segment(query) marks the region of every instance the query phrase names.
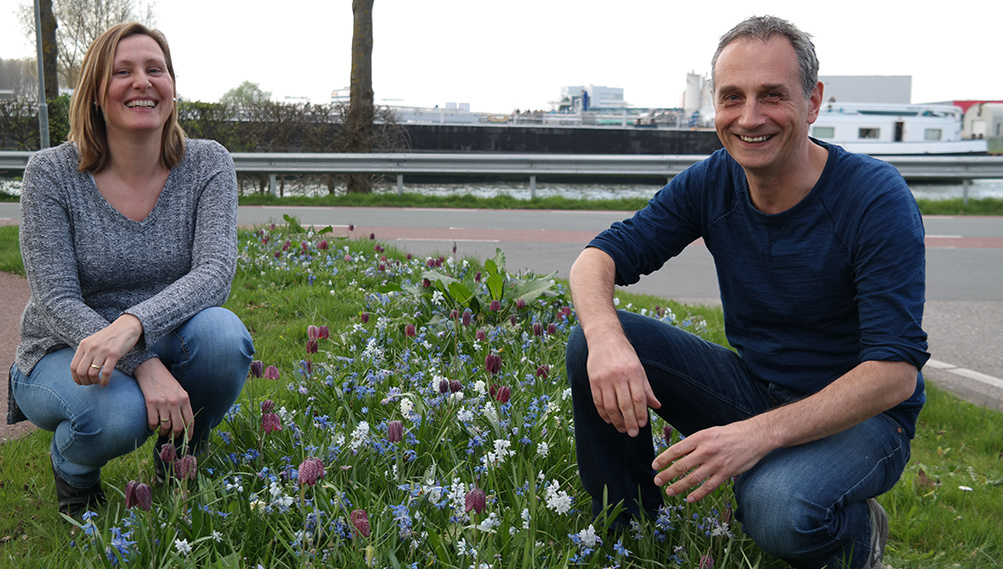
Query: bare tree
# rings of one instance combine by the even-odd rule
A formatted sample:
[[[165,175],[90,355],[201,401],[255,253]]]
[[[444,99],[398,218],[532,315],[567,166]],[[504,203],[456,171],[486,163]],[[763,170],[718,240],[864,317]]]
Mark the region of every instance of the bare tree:
[[[373,143],[374,95],[372,85],[372,65],[373,31],[372,12],[374,0],[353,0],[352,5],[354,16],[350,97],[348,116],[345,125],[345,146],[347,152],[372,152]],[[372,191],[372,177],[367,175],[349,176],[347,189],[348,193],[368,193]]]
[[[41,23],[42,67],[44,79],[45,99],[50,100],[55,99],[59,94],[58,69],[58,46],[56,38],[57,23],[52,8],[52,0],[39,0],[39,18]]]
[[[56,33],[56,41],[58,48],[58,67],[61,80],[64,85],[75,86],[79,75],[80,66],[86,51],[94,40],[114,24],[135,21],[152,26],[155,22],[152,0],[51,0],[53,13],[57,24]],[[33,41],[35,24],[33,1],[21,4],[20,15],[24,31]]]

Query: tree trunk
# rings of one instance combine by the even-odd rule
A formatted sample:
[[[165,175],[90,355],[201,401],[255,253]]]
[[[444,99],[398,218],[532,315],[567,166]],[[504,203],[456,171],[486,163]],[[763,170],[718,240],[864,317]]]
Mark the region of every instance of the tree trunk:
[[[45,100],[51,100],[57,98],[59,93],[57,60],[58,50],[56,39],[56,30],[57,24],[52,8],[52,0],[39,0],[39,13],[41,24],[42,54],[42,64],[45,87]]]
[[[373,148],[374,95],[372,85],[372,60],[373,38],[372,12],[374,0],[353,0],[352,5],[354,17],[352,52],[352,63],[349,110],[345,126],[346,152],[371,152]],[[372,189],[372,175],[354,175],[348,177],[347,192],[352,193],[370,193]]]

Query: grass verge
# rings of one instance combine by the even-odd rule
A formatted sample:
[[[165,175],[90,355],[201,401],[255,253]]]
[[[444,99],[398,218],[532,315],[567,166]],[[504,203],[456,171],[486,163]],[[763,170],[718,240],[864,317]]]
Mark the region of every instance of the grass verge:
[[[718,491],[709,502],[666,513],[675,530],[645,527],[643,538],[591,543],[590,520],[574,466],[569,403],[563,400],[562,339],[572,321],[557,309],[567,305],[566,287],[530,275],[508,276],[502,259],[439,259],[415,259],[374,242],[241,231],[241,264],[227,306],[240,315],[254,335],[258,358],[282,371],[281,380],[250,379],[215,451],[203,459],[190,505],[168,488],[157,489],[153,512],[126,510],[119,492],[131,480],[150,480],[150,446],[111,462],[102,473],[111,504],[91,526],[71,527],[54,515],[54,488],[47,463],[48,434],[40,431],[0,446],[0,562],[23,567],[128,566],[293,567],[316,563],[358,567],[370,551],[379,566],[427,566],[429,559],[449,568],[479,563],[526,566],[647,567],[655,564],[695,566],[704,555],[714,556],[718,567],[785,567],[759,553],[733,524],[720,525],[730,491]],[[1002,415],[966,404],[932,387],[913,443],[913,458],[898,485],[881,499],[893,519],[887,562],[896,568],[987,567],[1003,556],[1003,539],[997,523],[1003,513]],[[714,341],[724,343],[720,309],[683,306],[657,298],[617,292],[621,308],[664,316]],[[307,455],[323,456],[328,472],[322,484],[300,491],[295,483],[296,466]],[[463,495],[476,485],[486,490],[488,507],[480,517],[463,510]],[[260,405],[270,399],[280,411],[283,431],[262,433]],[[309,325],[325,324],[331,332],[313,356],[304,351]],[[348,510],[368,509],[372,536],[351,531]],[[460,326],[445,313],[449,302],[474,313],[472,328]],[[477,389],[478,382],[512,387],[512,400],[505,403]],[[438,392],[437,376],[460,380],[464,398]],[[0,259],[16,246],[16,228],[0,227]],[[403,420],[406,437],[402,443],[387,443],[390,420]],[[489,375],[480,364],[490,354],[505,362],[499,375]],[[546,291],[519,309],[512,290]],[[450,495],[461,505],[437,507],[428,497]],[[309,533],[319,518],[332,522],[323,533]],[[408,398],[421,420],[399,410]],[[496,312],[487,301],[497,294],[505,304]],[[364,422],[369,436],[352,449]],[[549,377],[537,375],[544,364]]]

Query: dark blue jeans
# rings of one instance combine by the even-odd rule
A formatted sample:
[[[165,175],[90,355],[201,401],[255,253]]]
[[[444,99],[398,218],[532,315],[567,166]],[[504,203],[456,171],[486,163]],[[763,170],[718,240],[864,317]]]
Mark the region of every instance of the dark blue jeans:
[[[902,428],[890,417],[881,414],[838,434],[803,445],[772,451],[753,468],[739,476],[735,484],[736,516],[745,531],[765,551],[799,568],[861,568],[870,548],[870,523],[866,500],[889,490],[898,480],[910,455],[910,441]],[[656,319],[620,311],[620,321],[647,374],[654,393],[663,406],[655,411],[685,436],[712,426],[739,421],[802,397],[785,388],[751,378],[738,354]],[[573,396],[577,459],[584,488],[593,498],[593,515],[602,513],[605,492],[609,506],[622,502],[626,509],[619,522],[645,513],[652,516],[662,504],[662,492],[653,482],[654,447],[650,424],[634,439],[603,421],[594,406],[587,371],[588,347],[580,327],[570,335],[566,355],[567,370]]]
[[[12,388],[19,406],[32,423],[54,433],[50,450],[53,467],[66,482],[80,488],[88,488],[99,481],[101,467],[110,460],[137,449],[155,432],[149,430],[145,397],[133,377],[116,369],[106,387],[77,385],[71,378],[70,365],[76,349],[64,348],[45,355],[27,376],[15,365],[12,369]],[[187,392],[195,418],[192,439],[197,446],[207,440],[211,430],[219,424],[238,396],[246,379],[254,350],[249,333],[238,317],[224,308],[210,308],[200,312],[160,340],[152,350]]]

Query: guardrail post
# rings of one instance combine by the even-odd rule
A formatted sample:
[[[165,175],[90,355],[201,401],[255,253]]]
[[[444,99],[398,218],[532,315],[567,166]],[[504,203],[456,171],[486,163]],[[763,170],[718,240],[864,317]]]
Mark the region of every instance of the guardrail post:
[[[403,192],[403,174],[398,174],[397,177],[397,192],[398,196],[402,196]]]
[[[273,197],[277,196],[277,190],[276,175],[272,172],[269,176],[269,187],[270,195]]]
[[[969,199],[969,189],[972,183],[972,179],[967,178],[963,180],[962,188],[963,186],[963,204],[967,206]]]
[[[530,195],[531,199],[535,199],[536,195],[536,176],[531,174],[530,179]]]

